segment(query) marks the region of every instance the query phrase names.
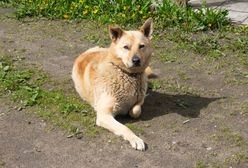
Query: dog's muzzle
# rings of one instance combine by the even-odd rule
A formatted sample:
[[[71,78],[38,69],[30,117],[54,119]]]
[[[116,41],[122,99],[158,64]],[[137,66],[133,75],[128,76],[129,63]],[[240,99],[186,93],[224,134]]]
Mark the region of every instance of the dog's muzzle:
[[[139,57],[136,55],[134,55],[132,59],[132,61],[133,65],[137,67],[138,66],[140,66],[141,61]]]

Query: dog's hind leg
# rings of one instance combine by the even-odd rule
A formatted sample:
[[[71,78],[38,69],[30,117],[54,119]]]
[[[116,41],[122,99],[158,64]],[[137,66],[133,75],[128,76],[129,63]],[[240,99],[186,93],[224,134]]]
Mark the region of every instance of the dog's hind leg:
[[[102,96],[103,99],[100,98],[98,105],[96,109],[97,113],[97,118],[96,123],[97,125],[105,128],[117,135],[120,136],[122,136],[124,139],[129,141],[132,147],[138,150],[145,150],[145,145],[142,139],[141,139],[132,132],[129,128],[124,125],[120,123],[116,120],[115,119],[112,113],[114,102],[111,102],[111,99],[113,98]]]

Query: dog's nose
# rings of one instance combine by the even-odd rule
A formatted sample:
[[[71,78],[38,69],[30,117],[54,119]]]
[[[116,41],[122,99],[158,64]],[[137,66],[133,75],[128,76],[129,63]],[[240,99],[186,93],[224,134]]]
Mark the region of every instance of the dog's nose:
[[[134,57],[133,55],[132,61],[135,66],[140,66],[140,59],[136,54]]]

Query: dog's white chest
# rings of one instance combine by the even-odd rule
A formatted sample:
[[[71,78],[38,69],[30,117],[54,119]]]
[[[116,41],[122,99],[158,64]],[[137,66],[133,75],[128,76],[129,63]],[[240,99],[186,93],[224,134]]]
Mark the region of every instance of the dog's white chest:
[[[141,101],[144,98],[146,90],[146,83],[141,74],[139,74],[132,76],[125,74],[121,73],[117,79],[115,81],[113,78],[113,81],[111,91],[111,95],[113,95],[115,99],[115,105],[113,109],[114,114],[120,114],[124,115],[128,113],[134,105]]]

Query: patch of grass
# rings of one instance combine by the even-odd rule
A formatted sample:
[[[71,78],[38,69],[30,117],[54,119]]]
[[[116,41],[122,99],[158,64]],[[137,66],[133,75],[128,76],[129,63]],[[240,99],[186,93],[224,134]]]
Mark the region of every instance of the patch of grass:
[[[137,133],[142,133],[145,132],[141,129],[143,128],[141,128],[136,125],[129,123],[125,124],[125,125],[134,132]]]
[[[245,140],[238,132],[234,132],[229,129],[230,128],[224,128],[220,129],[217,133],[212,136],[213,139],[217,141],[220,141],[225,144],[231,144],[233,146],[240,146],[247,145],[247,144]]]
[[[15,5],[9,0],[1,0],[0,3],[0,7],[12,7],[10,6]]]
[[[212,37],[208,35],[203,35],[202,38],[196,39],[192,44],[192,48],[193,48],[195,52],[202,54],[205,54],[212,53],[209,55],[215,58],[219,58],[217,57],[221,56],[220,49],[221,51],[221,47],[216,37]]]
[[[185,81],[191,79],[186,75],[187,74],[181,71],[177,70],[177,75],[178,75],[180,79]]]
[[[0,160],[0,167],[2,167],[6,165],[6,164],[7,163],[2,160]]]
[[[246,163],[247,165],[248,161],[248,157],[247,153],[241,152],[237,152],[239,153],[235,153],[230,156],[226,158],[225,157],[224,164],[228,165],[232,165],[234,164],[238,165],[242,163]]]
[[[50,80],[48,75],[41,70],[34,68],[29,68],[23,61],[14,59],[6,54],[0,53],[0,92],[1,96],[5,97],[9,97],[18,104],[20,110],[25,108],[27,111],[35,113],[42,118],[49,121],[55,125],[65,129],[66,131],[74,133],[79,132],[79,130],[87,135],[94,136],[99,132],[100,128],[96,127],[95,122],[95,114],[91,108],[87,103],[83,103],[80,99],[74,96],[75,94],[65,94],[63,90],[57,87],[53,86],[53,82]],[[50,90],[46,88],[44,84],[49,85]]]
[[[197,161],[195,167],[196,168],[207,168],[207,165],[202,161]]]
[[[102,23],[115,23],[128,25],[139,24],[141,21],[150,17],[154,18],[159,28],[177,26],[190,31],[195,31],[213,29],[222,27],[230,23],[228,17],[227,19],[228,11],[226,10],[209,8],[204,5],[198,9],[194,9],[190,6],[184,7],[176,4],[170,0],[155,1],[147,0],[135,0],[137,1],[125,0],[120,1],[118,0],[109,1],[101,0],[97,1],[83,0],[71,0],[73,1],[61,0],[55,1],[49,0],[45,1],[39,0],[13,0],[16,2],[18,10],[17,15],[20,18],[27,16],[31,16],[46,17],[52,19],[62,18],[70,20],[75,19],[77,20],[86,19],[96,20]]]
[[[167,52],[165,53],[159,54],[159,56],[160,60],[161,60],[166,63],[168,63],[175,62],[177,59],[177,55],[173,52]]]
[[[159,80],[153,80],[148,83],[148,88],[152,90],[153,91],[155,91],[161,88],[161,84]]]

